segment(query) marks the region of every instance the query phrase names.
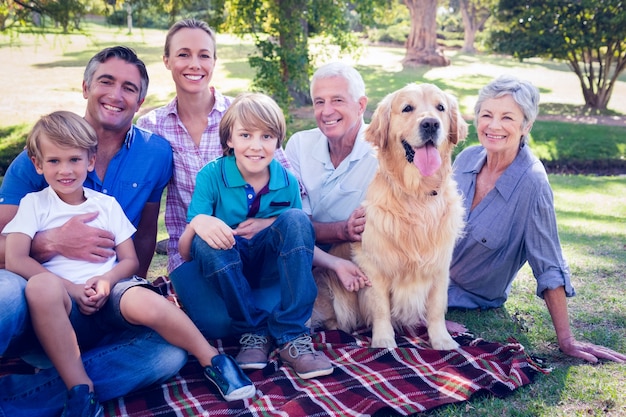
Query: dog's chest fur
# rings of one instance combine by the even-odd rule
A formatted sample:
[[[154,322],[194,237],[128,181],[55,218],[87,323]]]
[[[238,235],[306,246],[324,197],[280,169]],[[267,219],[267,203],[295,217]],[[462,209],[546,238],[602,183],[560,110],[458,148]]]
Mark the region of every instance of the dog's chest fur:
[[[432,187],[422,184],[415,193],[411,194],[402,191],[396,187],[396,192],[385,195],[384,200],[375,192],[368,193],[364,202],[366,210],[366,219],[377,218],[376,222],[367,222],[360,244],[353,245],[353,253],[358,264],[363,268],[371,271],[363,270],[366,274],[384,270],[387,278],[400,281],[418,279],[423,274],[429,274],[429,268],[441,268],[441,255],[445,258],[451,256],[451,248],[462,230],[463,220],[463,208],[460,197],[456,191],[456,184],[447,175],[436,189],[436,195],[432,194]],[[384,182],[383,187],[395,187],[387,183],[389,179],[377,176],[373,180]],[[441,250],[450,252],[442,255]],[[419,252],[411,248],[420,248]],[[408,270],[414,273],[407,274]]]

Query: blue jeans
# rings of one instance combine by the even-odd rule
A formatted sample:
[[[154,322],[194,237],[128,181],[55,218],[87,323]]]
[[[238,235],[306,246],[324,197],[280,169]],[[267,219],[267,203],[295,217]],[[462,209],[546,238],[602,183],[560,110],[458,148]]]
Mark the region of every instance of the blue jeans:
[[[27,281],[20,276],[4,269],[0,269],[0,357],[10,352],[9,347],[13,347],[19,345],[32,331],[30,324],[30,318],[24,292]]]
[[[207,339],[219,339],[237,336],[232,326],[232,320],[228,314],[226,305],[215,284],[203,278],[200,264],[195,259],[182,264],[170,273],[169,277],[174,287],[176,294],[186,313]],[[277,279],[269,280],[266,287],[252,288],[255,304],[258,308],[271,311],[276,307],[280,298],[280,284]]]
[[[272,336],[279,345],[283,344],[309,331],[305,324],[310,317],[317,290],[311,271],[314,245],[314,231],[308,216],[300,209],[290,209],[279,215],[272,225],[261,231],[250,240],[236,236],[236,245],[230,250],[213,249],[197,235],[192,242],[192,256],[200,266],[203,280],[196,287],[213,285],[225,303],[226,310],[231,319],[232,330],[235,334],[252,333]],[[277,290],[278,302],[270,309],[258,307],[252,288],[267,288],[278,282]]]
[[[186,362],[187,356],[185,351],[168,343],[155,332],[145,327],[137,327],[137,329],[117,332],[106,336],[93,348],[83,353],[82,358],[86,371],[94,383],[96,393],[101,402],[121,396],[155,383],[161,383],[176,374]],[[0,417],[40,417],[60,415],[65,402],[67,388],[54,368],[44,369],[33,375],[9,375],[0,378]],[[23,278],[0,269],[0,346],[5,348],[2,353],[28,349],[32,347],[22,343],[25,338],[15,339],[15,336],[31,333],[30,320],[27,320],[27,305],[24,296],[24,286],[19,280],[26,282]]]

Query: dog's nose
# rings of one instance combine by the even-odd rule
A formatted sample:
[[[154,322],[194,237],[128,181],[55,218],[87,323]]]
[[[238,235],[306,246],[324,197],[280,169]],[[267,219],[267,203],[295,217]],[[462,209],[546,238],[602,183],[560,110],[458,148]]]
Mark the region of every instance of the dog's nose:
[[[421,123],[420,125],[421,129],[424,133],[428,135],[432,135],[436,133],[440,127],[440,123],[438,119],[434,118],[425,118]]]

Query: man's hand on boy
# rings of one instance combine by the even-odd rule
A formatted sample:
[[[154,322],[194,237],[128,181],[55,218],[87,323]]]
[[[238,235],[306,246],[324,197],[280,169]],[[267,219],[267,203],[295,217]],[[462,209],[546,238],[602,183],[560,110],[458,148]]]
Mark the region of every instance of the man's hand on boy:
[[[71,259],[79,259],[100,264],[116,254],[114,250],[115,244],[114,237],[111,232],[87,225],[98,216],[98,212],[76,215],[59,227],[37,233],[36,237],[33,242],[35,255],[38,261],[44,262],[59,254]]]

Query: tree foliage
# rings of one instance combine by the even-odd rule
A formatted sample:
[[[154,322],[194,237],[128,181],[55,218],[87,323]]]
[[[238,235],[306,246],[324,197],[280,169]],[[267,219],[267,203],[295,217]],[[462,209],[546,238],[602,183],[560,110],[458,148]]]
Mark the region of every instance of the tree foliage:
[[[622,0],[582,0],[574,1],[552,0],[500,0],[499,9],[496,17],[506,28],[492,32],[490,41],[495,51],[513,54],[516,58],[542,57],[565,60],[579,79],[586,107],[595,110],[606,110],[616,80],[626,65],[626,15]]]
[[[30,13],[30,10],[25,8],[11,0],[0,0],[0,31],[5,31],[9,27],[16,25],[24,25]]]
[[[81,21],[85,13],[85,2],[80,0],[31,0],[27,1],[19,0],[13,0],[14,3],[26,9],[44,16],[48,16],[62,26],[64,34],[68,32],[71,22],[77,30]]]
[[[311,64],[313,57],[308,38],[313,35],[324,37],[344,51],[355,47],[357,38],[353,30],[355,25],[368,23],[375,7],[386,4],[389,0],[355,0],[349,1],[327,0],[214,0],[211,5],[216,9],[224,12],[216,15],[224,17],[223,24],[230,31],[241,35],[250,34],[254,35],[257,53],[249,58],[249,62],[256,72],[253,86],[273,96],[285,110],[292,101],[300,105],[310,103],[309,92],[309,78],[312,73]]]

